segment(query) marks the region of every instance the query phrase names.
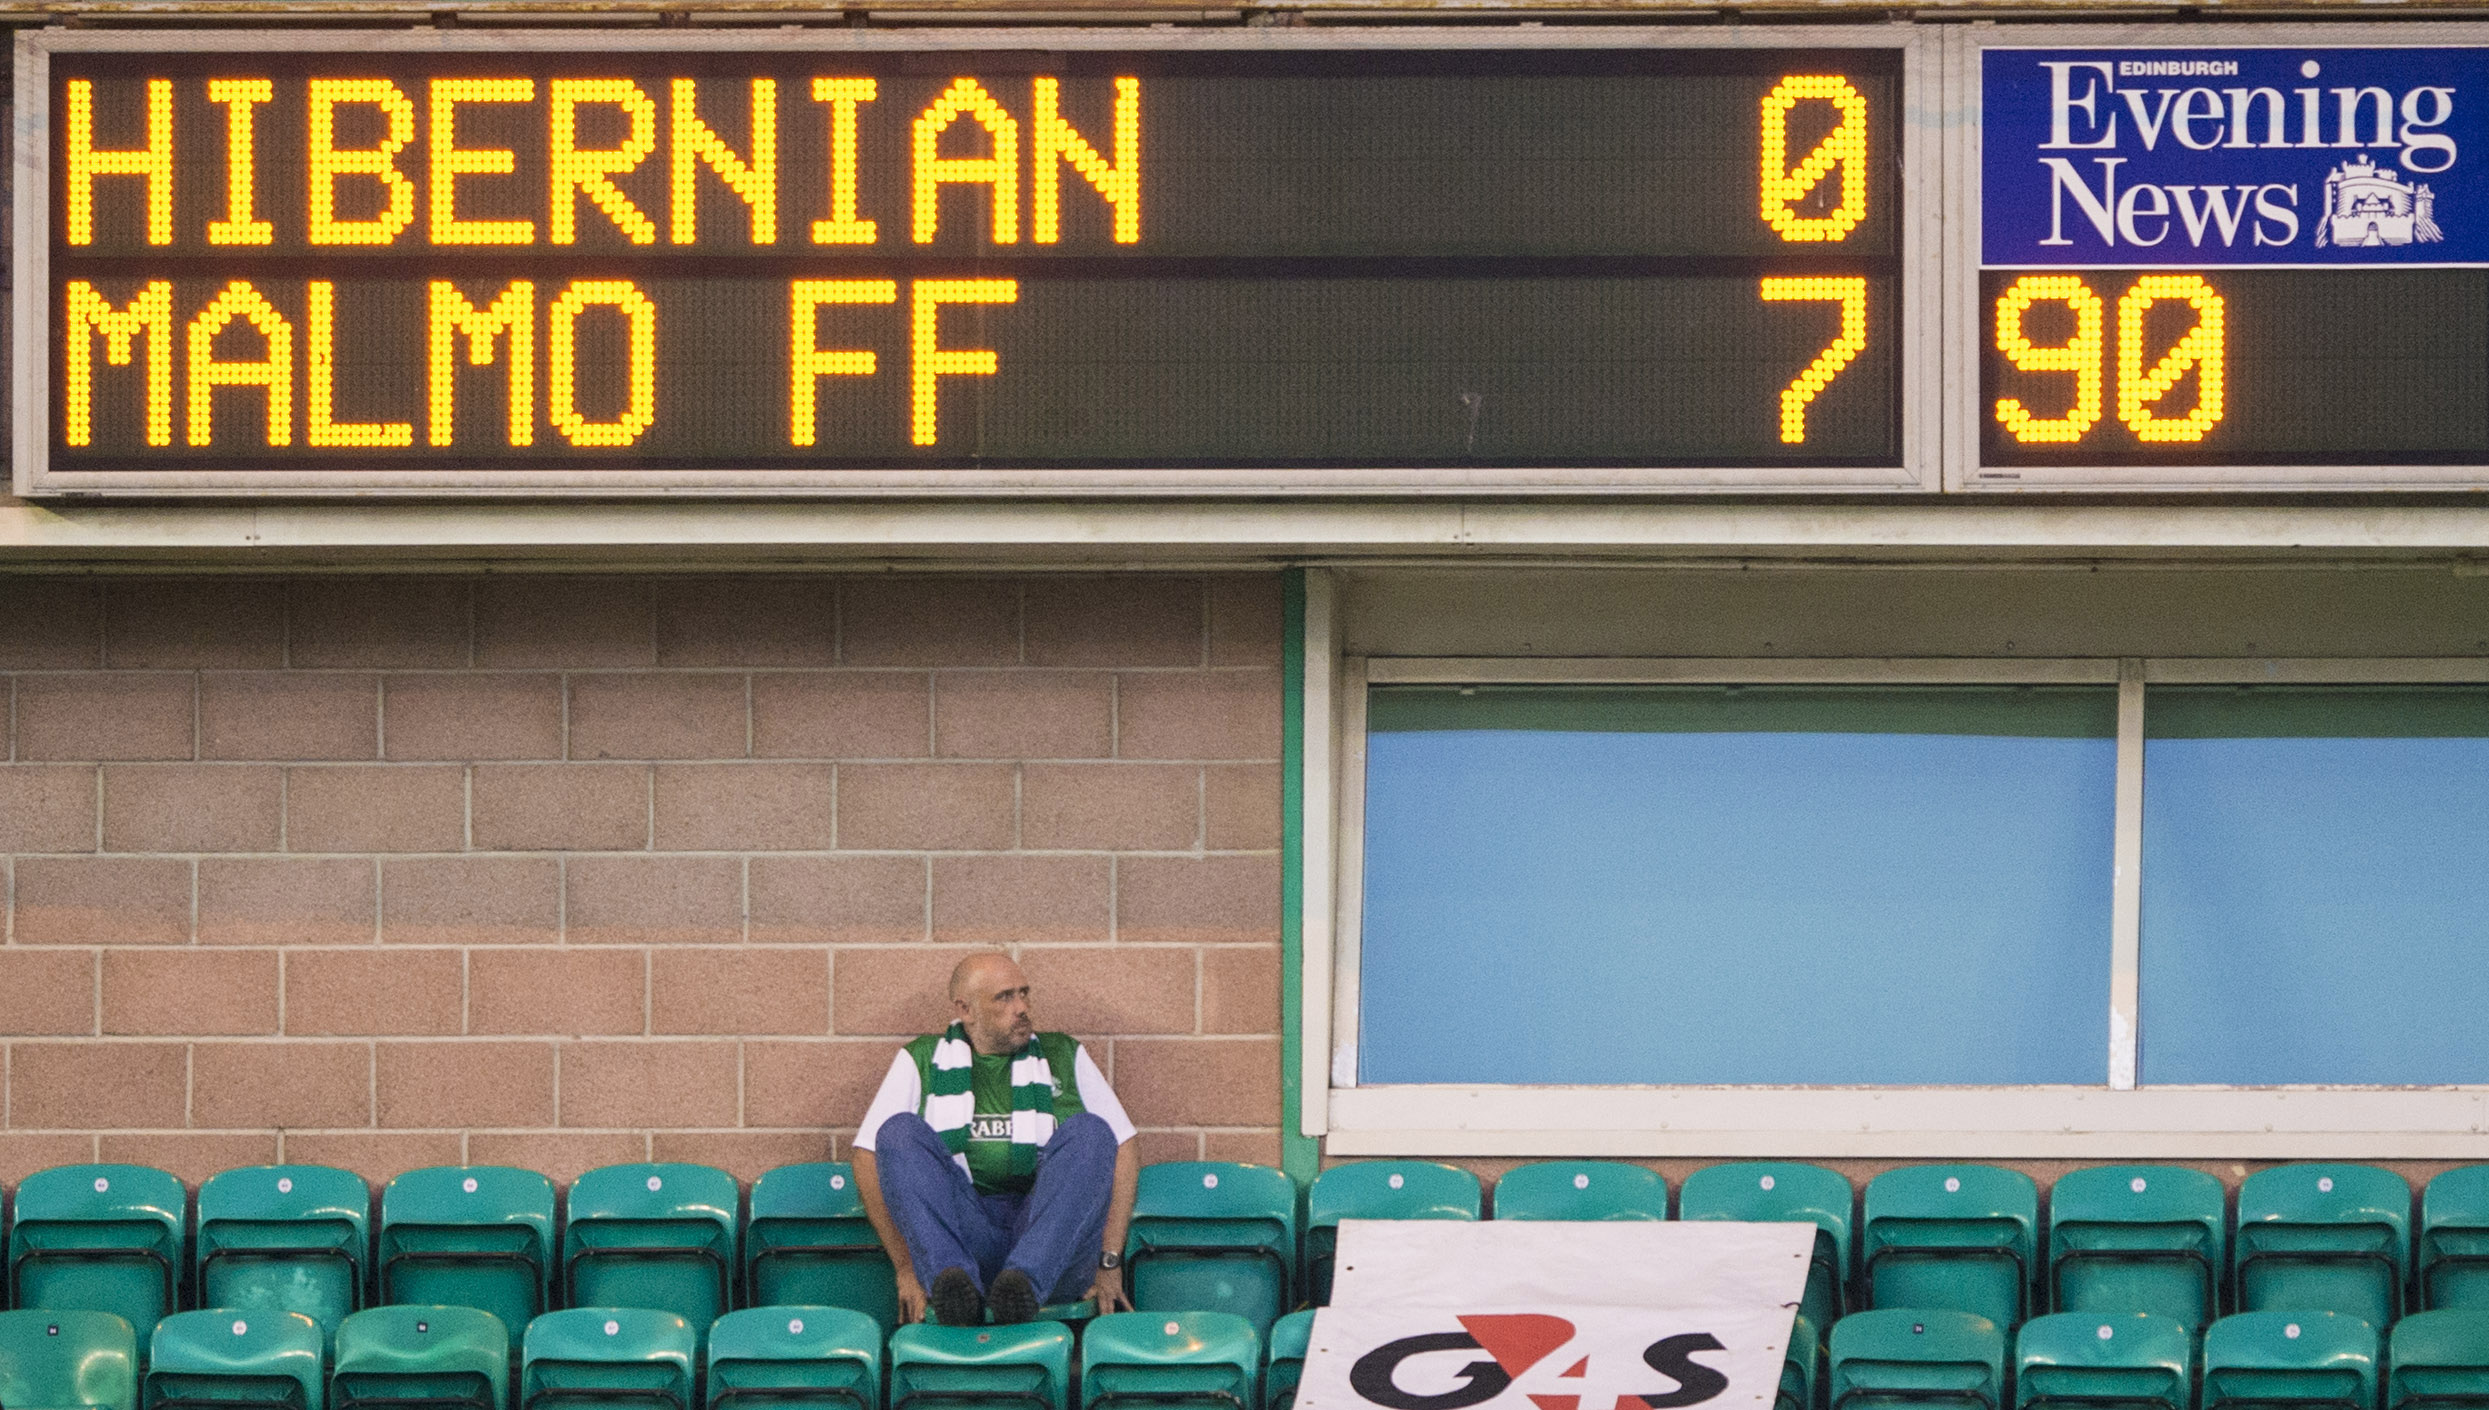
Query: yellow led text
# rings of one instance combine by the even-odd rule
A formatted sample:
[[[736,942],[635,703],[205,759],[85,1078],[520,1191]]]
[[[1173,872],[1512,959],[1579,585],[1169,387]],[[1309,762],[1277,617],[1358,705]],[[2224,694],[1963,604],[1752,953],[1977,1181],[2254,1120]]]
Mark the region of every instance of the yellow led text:
[[[1034,132],[1032,159],[1032,239],[1037,243],[1059,242],[1060,202],[1058,159],[1079,171],[1112,206],[1112,239],[1117,243],[1138,243],[1140,223],[1139,80],[1133,77],[1116,78],[1112,144],[1116,159],[1110,164],[1061,117],[1058,110],[1058,80],[1041,75],[1033,80]]]
[[[657,105],[636,84],[624,79],[591,78],[551,80],[551,243],[576,243],[577,198],[584,194],[596,204],[634,244],[655,244],[657,228],[609,178],[633,170],[656,149]],[[617,105],[625,115],[629,133],[617,149],[582,149],[577,146],[577,109],[585,103]]]
[[[2226,301],[2205,279],[2195,273],[2140,276],[2118,301],[2116,316],[2116,403],[2119,420],[2140,440],[2149,443],[2200,443],[2225,415]],[[2018,397],[2000,397],[1994,405],[1995,416],[2020,442],[2070,444],[2082,440],[2101,416],[2106,378],[2103,301],[2078,275],[2024,275],[1996,301],[1995,345],[2022,372],[2071,372],[2077,380],[2074,403],[2066,418],[2047,420],[2032,417]],[[2062,347],[2033,347],[2022,334],[2023,314],[2033,303],[2062,300],[2076,316],[2076,334]],[[2146,370],[2146,317],[2152,307],[2163,300],[2191,305],[2196,322]],[[2191,370],[2197,374],[2196,405],[2183,415],[2162,415],[2155,409]]]
[[[1818,301],[1840,303],[1839,329],[1834,339],[1806,370],[1783,390],[1780,397],[1780,440],[1788,445],[1805,442],[1805,409],[1867,345],[1866,279],[1859,277],[1781,277],[1761,279],[1760,295],[1764,301]]]
[[[831,375],[874,375],[877,369],[877,355],[871,350],[828,350],[817,347],[817,310],[824,305],[853,304],[893,304],[897,298],[895,280],[797,280],[790,284],[790,445],[811,446],[816,444],[816,379]]]
[[[255,106],[273,101],[273,83],[265,78],[210,80],[206,88],[210,101],[227,107],[227,167],[228,187],[226,219],[208,225],[206,235],[211,246],[272,245],[275,231],[272,223],[255,218]]]
[[[436,280],[429,285],[427,320],[427,404],[429,444],[438,448],[452,445],[454,424],[455,340],[462,334],[468,339],[468,360],[472,366],[489,366],[493,358],[492,344],[496,334],[507,335],[507,437],[513,448],[533,445],[535,285],[523,279],[509,285],[483,310],[475,309],[453,283]]]
[[[146,83],[146,147],[130,150],[98,150],[93,147],[94,112],[93,83],[75,78],[66,84],[67,242],[72,245],[93,244],[93,182],[98,176],[137,176],[145,178],[147,241],[154,246],[173,243],[173,85],[170,80],[152,79]]]
[[[2021,443],[2069,443],[2077,441],[2099,420],[2103,407],[2103,303],[2078,277],[2067,274],[2022,277],[1997,300],[1994,340],[1999,351],[2017,368],[2029,372],[2071,372],[2075,378],[2075,395],[2066,416],[2047,420],[2033,415],[2019,398],[2002,397],[1994,405],[1995,418]],[[2024,314],[2033,304],[2044,301],[2065,303],[2075,321],[2075,332],[2067,343],[2057,346],[2033,346],[2023,332]]]
[[[960,77],[914,121],[912,142],[912,237],[915,243],[932,243],[937,231],[939,186],[946,183],[983,183],[991,185],[991,242],[999,245],[1018,242],[1017,158],[1019,123],[971,77]],[[988,133],[989,153],[986,157],[943,158],[938,151],[940,136],[963,115],[970,117]]]
[[[830,182],[830,218],[812,223],[812,238],[815,244],[873,244],[877,235],[877,222],[858,218],[858,166],[857,105],[877,98],[877,81],[872,78],[815,77],[812,87],[813,98],[831,107]]]
[[[775,244],[777,231],[776,84],[771,78],[754,78],[750,84],[749,126],[751,154],[747,163],[696,115],[696,80],[678,77],[671,82],[670,203],[671,243],[685,246],[696,242],[696,177],[699,165],[705,162],[750,209],[750,243],[757,246]]]
[[[585,447],[619,447],[631,445],[654,421],[656,392],[655,307],[629,280],[576,281],[557,297],[547,312],[548,414],[557,429],[574,445]],[[578,409],[576,395],[576,327],[581,314],[592,305],[618,309],[627,321],[626,401],[618,420],[600,423],[587,421]]]
[[[456,180],[461,176],[509,175],[517,171],[516,153],[508,149],[460,148],[455,135],[456,108],[463,103],[526,103],[534,100],[535,83],[529,78],[460,78],[432,80],[429,91],[430,117],[429,235],[434,245],[526,245],[536,241],[535,223],[530,220],[465,220],[456,215]]]
[[[917,280],[911,289],[911,443],[925,447],[937,443],[937,378],[947,375],[994,375],[998,370],[998,355],[992,350],[944,349],[938,346],[938,308],[945,303],[1009,303],[1017,301],[1018,281],[1009,279]]]
[[[1843,78],[1835,75],[1786,76],[1762,101],[1760,117],[1761,153],[1761,218],[1787,242],[1836,242],[1842,240],[1866,217],[1868,202],[1868,101]],[[1797,103],[1810,100],[1829,101],[1840,115],[1832,132],[1792,169],[1788,160],[1787,116]],[[1794,207],[1837,169],[1842,189],[1838,205],[1826,216],[1800,216]]]
[[[335,293],[333,281],[311,281],[307,288],[306,407],[306,442],[313,447],[404,447],[413,444],[412,423],[339,423],[333,420],[335,385]]]
[[[91,445],[93,396],[93,338],[101,335],[109,365],[129,366],[135,353],[134,338],[144,333],[144,435],[149,446],[170,446],[172,439],[171,283],[152,281],[123,309],[116,309],[87,282],[74,280],[67,288],[67,307],[64,434],[69,446]]]
[[[414,105],[394,84],[382,79],[314,79],[309,82],[309,126],[308,149],[310,173],[308,239],[311,244],[387,245],[413,220],[415,198],[413,183],[395,167],[397,154],[413,140],[418,125]],[[385,117],[386,133],[376,148],[339,150],[335,145],[335,111],[340,105],[376,105]],[[348,176],[371,177],[382,183],[384,201],[377,217],[366,220],[339,220],[336,215],[337,181]]]
[[[212,391],[220,386],[256,386],[264,389],[266,401],[266,443],[274,448],[291,445],[292,359],[293,327],[246,281],[234,281],[189,324],[187,336],[187,440],[193,448],[212,444]],[[255,361],[222,362],[214,356],[213,344],[217,334],[238,317],[252,325],[264,340],[265,357]]]

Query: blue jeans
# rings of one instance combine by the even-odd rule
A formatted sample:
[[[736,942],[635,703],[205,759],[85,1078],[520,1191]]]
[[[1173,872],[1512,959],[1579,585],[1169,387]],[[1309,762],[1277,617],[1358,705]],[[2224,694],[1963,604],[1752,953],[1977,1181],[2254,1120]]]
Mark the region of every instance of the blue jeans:
[[[979,1194],[938,1134],[918,1114],[904,1113],[887,1118],[877,1134],[873,1155],[884,1204],[906,1243],[919,1281],[927,1287],[946,1268],[962,1267],[983,1291],[1006,1267],[1022,1270],[1044,1302],[1065,1302],[1085,1297],[1094,1282],[1112,1190],[1117,1144],[1112,1129],[1096,1114],[1083,1112],[1067,1119],[1038,1151],[1035,1181],[1026,1194]]]

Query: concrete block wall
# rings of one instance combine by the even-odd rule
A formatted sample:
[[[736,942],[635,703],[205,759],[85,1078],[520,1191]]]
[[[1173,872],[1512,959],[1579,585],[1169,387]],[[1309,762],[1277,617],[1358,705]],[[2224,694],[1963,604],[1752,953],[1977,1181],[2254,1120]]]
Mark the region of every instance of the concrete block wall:
[[[969,946],[1011,947],[1032,976],[1037,1020],[1089,1040],[1143,1131],[1144,1158],[1279,1159],[1280,631],[1277,576],[790,576],[0,577],[0,883],[7,937],[0,949],[0,1180],[71,1160],[155,1162],[186,1178],[273,1159],[343,1164],[376,1179],[418,1165],[463,1161],[527,1165],[561,1178],[612,1160],[700,1159],[749,1177],[784,1161],[838,1158],[898,1039],[942,1024],[946,971]]]

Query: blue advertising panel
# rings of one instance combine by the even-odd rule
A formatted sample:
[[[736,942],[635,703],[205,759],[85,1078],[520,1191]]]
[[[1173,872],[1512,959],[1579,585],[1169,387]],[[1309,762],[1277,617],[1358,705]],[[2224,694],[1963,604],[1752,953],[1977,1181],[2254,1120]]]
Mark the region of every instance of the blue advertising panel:
[[[2103,49],[1990,49],[1983,52],[1982,262],[1985,267],[2297,266],[2306,268],[2489,265],[2489,48],[2212,47]]]

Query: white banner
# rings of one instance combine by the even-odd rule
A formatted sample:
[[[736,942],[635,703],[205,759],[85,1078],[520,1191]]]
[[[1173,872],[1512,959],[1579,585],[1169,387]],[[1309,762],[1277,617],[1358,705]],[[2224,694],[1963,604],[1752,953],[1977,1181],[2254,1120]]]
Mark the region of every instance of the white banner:
[[[1776,1397],[1793,1310],[1802,1296],[1814,1239],[1812,1224],[1349,1221],[1341,1226],[1332,1304],[1318,1312],[1296,1403],[1300,1410],[1674,1410],[1703,1404],[1714,1410],[1768,1410]]]

